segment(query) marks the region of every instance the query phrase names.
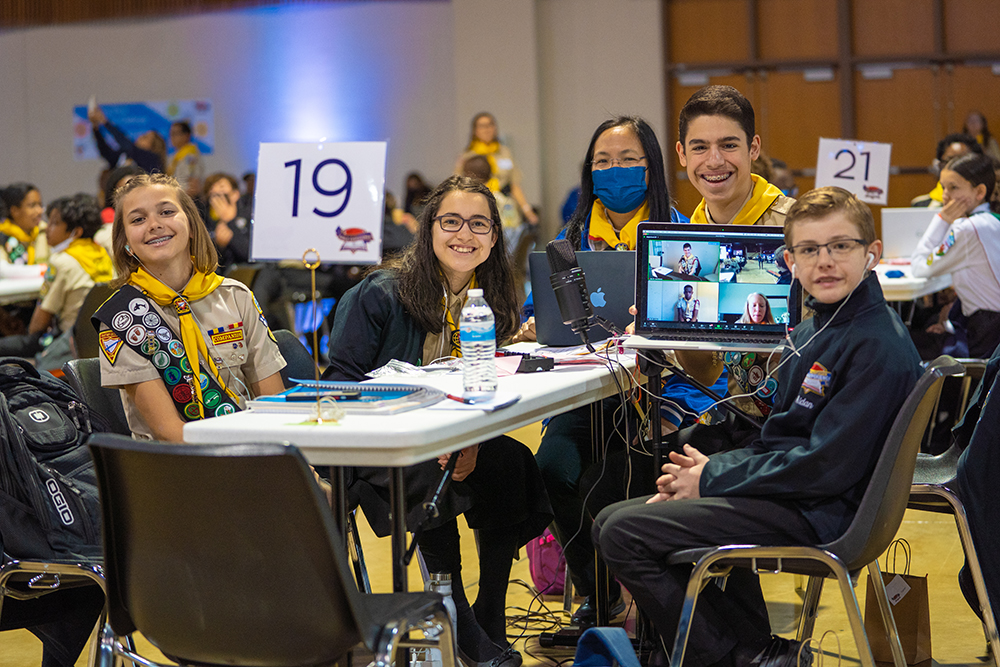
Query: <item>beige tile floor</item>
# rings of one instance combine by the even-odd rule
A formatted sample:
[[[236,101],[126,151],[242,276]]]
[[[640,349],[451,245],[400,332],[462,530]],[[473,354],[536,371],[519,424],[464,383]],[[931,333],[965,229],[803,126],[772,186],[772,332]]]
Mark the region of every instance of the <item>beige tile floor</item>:
[[[910,542],[914,551],[911,573],[928,576],[933,662],[938,665],[959,665],[980,666],[988,663],[981,625],[958,591],[956,575],[962,563],[962,555],[953,520],[948,515],[908,512],[899,534]],[[536,638],[539,631],[550,629],[568,621],[568,614],[562,612],[561,598],[548,597],[541,601],[533,601],[533,594],[523,585],[512,583],[508,596],[508,612],[512,622],[517,622],[515,608],[525,609],[530,604],[534,616],[523,638],[517,642],[528,667],[571,661],[572,651],[540,648]],[[800,601],[792,575],[765,575],[762,580],[774,631],[787,637],[793,636]],[[828,585],[824,591],[816,631],[817,638],[830,629],[839,640],[844,664],[857,664],[857,653],[836,586]],[[0,667],[35,667],[40,663],[41,645],[28,631],[11,631],[0,634]],[[389,540],[375,537],[361,520],[362,541],[373,586],[376,591],[391,591]],[[477,584],[475,544],[463,525],[463,561],[466,565],[465,578],[470,599],[474,599]],[[530,582],[527,560],[522,549],[521,559],[513,565],[512,580]],[[836,667],[836,640],[829,634],[823,646],[825,666]],[[511,434],[534,448],[537,444],[539,427],[530,426]],[[163,657],[140,637],[136,639],[140,650],[150,657]],[[863,576],[856,590],[864,610],[865,581]],[[411,586],[419,586],[420,576],[414,565],[410,573]],[[546,619],[540,615],[542,601],[552,613]],[[76,664],[81,667],[87,664],[86,652]],[[511,629],[516,636],[522,631]]]

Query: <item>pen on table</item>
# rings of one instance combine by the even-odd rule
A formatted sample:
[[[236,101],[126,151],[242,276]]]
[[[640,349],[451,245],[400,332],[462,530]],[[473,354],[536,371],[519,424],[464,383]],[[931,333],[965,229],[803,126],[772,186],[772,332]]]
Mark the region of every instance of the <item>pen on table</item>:
[[[446,394],[446,398],[465,404],[471,405],[476,403],[478,401],[474,398],[466,398],[450,394]]]

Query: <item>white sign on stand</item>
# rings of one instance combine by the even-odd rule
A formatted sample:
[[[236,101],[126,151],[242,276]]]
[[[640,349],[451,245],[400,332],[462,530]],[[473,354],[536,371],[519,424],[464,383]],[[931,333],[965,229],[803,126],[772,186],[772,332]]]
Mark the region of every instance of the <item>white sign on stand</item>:
[[[887,198],[891,151],[892,144],[847,140],[820,138],[815,187],[837,186],[852,192],[862,201],[872,204],[888,204]]]
[[[261,143],[258,161],[251,249],[251,260],[301,260],[308,249],[316,249],[323,263],[376,264],[381,258],[383,208],[387,144],[383,142],[346,142],[342,143]]]

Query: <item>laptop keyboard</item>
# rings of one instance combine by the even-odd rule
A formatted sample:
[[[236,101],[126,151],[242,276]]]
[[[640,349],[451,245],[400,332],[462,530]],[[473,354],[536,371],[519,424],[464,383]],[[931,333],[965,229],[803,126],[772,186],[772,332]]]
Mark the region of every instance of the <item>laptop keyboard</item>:
[[[737,335],[715,332],[701,331],[703,332],[677,332],[644,334],[646,338],[653,340],[690,341],[719,343],[772,344],[778,344],[784,336],[756,336],[744,334]]]

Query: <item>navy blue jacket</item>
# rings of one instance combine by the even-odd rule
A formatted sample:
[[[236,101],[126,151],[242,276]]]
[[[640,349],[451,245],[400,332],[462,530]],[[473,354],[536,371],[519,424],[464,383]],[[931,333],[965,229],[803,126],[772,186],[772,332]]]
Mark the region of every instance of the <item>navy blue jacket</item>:
[[[846,530],[854,516],[896,414],[921,374],[920,359],[902,322],[886,303],[876,275],[871,272],[845,301],[827,305],[807,297],[806,304],[815,311],[815,316],[799,325],[790,336],[798,353],[786,348],[779,374],[779,386],[773,410],[756,441],[745,448],[713,455],[703,470],[699,489],[702,496],[768,496],[792,501],[814,528],[822,544],[834,540]]]

